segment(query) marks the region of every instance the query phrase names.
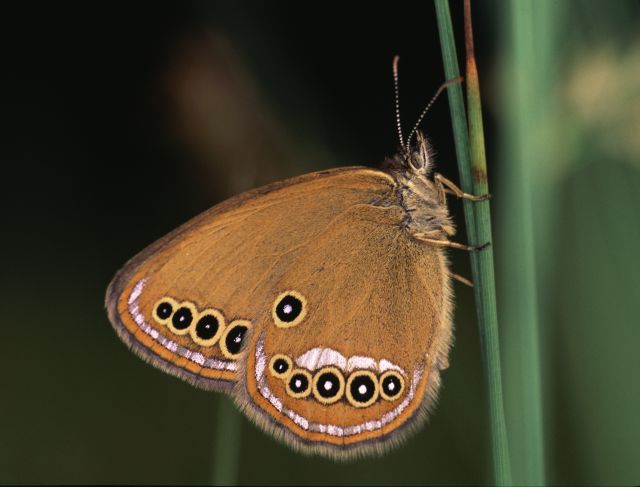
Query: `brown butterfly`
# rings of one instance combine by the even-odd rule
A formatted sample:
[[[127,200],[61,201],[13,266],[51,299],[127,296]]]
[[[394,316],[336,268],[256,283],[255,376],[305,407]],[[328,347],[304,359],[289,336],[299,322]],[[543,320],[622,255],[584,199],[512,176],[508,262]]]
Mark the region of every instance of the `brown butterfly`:
[[[264,430],[300,450],[338,458],[383,451],[396,444],[423,423],[440,387],[440,371],[447,367],[452,335],[452,278],[444,248],[475,249],[449,240],[455,231],[447,210],[446,192],[477,201],[485,198],[468,195],[442,176],[434,174],[427,140],[414,129],[400,152],[390,163],[388,172],[357,166],[307,174],[243,193],[217,205],[156,242],[129,261],[108,286],[106,301],[109,317],[120,338],[139,356],[153,365],[200,388],[231,393],[239,407]]]

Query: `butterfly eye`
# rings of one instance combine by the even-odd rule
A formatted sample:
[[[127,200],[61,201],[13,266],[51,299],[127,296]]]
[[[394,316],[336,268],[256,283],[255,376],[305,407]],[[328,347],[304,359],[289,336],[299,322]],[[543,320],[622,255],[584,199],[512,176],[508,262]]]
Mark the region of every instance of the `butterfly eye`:
[[[179,307],[175,300],[169,297],[164,297],[157,302],[154,306],[152,314],[155,321],[163,325],[167,324],[174,311]]]
[[[236,320],[229,324],[229,325],[224,332],[220,341],[220,347],[225,357],[232,359],[237,359],[241,354],[243,343],[247,333],[251,326],[251,322],[244,320]]]
[[[325,367],[316,373],[313,380],[313,393],[315,398],[320,402],[326,404],[331,404],[337,402],[344,395],[345,385],[345,380],[340,370],[335,367]]]
[[[173,314],[167,324],[170,330],[177,335],[184,335],[189,333],[189,328],[193,322],[194,318],[197,314],[196,308],[192,303],[186,302],[182,302]]]
[[[380,380],[380,394],[386,401],[392,401],[398,398],[404,390],[405,385],[403,377],[398,372],[390,370],[381,375]]]
[[[275,302],[272,314],[275,324],[279,327],[285,328],[294,326],[300,323],[304,318],[306,314],[306,299],[299,293],[295,291],[285,291],[279,295]]]
[[[312,378],[310,373],[303,369],[293,369],[286,386],[286,391],[292,398],[303,398],[308,396],[311,391]]]
[[[350,375],[346,385],[346,397],[350,404],[359,408],[367,407],[374,403],[377,399],[379,394],[379,388],[377,378],[371,371],[357,371]]]
[[[207,309],[199,314],[195,326],[190,328],[190,335],[194,342],[202,346],[207,347],[214,345],[223,333],[225,320],[222,313],[214,309]]]
[[[291,358],[287,356],[281,354],[277,354],[272,357],[269,364],[269,370],[273,376],[279,379],[286,379],[290,374],[291,370],[293,366]]]

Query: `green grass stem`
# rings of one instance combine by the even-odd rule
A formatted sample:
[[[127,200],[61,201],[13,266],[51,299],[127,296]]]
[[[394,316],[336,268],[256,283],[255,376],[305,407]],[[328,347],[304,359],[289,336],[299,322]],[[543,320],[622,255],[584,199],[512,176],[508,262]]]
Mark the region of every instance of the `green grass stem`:
[[[231,399],[225,396],[220,395],[218,402],[218,413],[214,449],[214,459],[212,477],[212,485],[230,486],[236,485],[237,481],[239,462],[241,427],[242,420]]]
[[[470,253],[475,297],[489,405],[494,482],[498,485],[511,485],[511,474],[503,399],[493,257],[493,250],[491,246],[481,251]],[[460,185],[463,191],[474,194],[486,194],[488,189],[480,99],[476,69],[470,84],[468,80],[469,126],[465,111],[461,85],[450,86],[448,92],[460,178]],[[460,76],[448,0],[436,0],[435,4],[446,78],[451,79]],[[489,202],[475,203],[464,200],[463,205],[468,238],[472,246],[492,241],[490,210]],[[472,68],[476,62],[472,57]]]
[[[499,341],[493,248],[489,247],[471,256],[477,261],[478,278],[474,277],[477,307],[481,308],[478,313],[488,388],[492,397],[489,404],[493,436],[494,464],[496,484],[511,484],[510,460],[503,399]],[[464,0],[466,62],[467,109],[468,115],[473,195],[489,194],[479,80],[474,50],[470,0]],[[478,244],[493,242],[489,200],[473,203],[476,223],[476,240]]]

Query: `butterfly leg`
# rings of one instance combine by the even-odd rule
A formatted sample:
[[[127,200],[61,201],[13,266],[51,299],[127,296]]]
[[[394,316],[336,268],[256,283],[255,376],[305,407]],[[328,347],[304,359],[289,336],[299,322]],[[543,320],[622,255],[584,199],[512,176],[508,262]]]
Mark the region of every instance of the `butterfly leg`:
[[[474,286],[473,282],[471,280],[464,278],[464,277],[452,272],[450,272],[450,276],[454,279],[469,287],[473,288]]]
[[[490,242],[481,245],[475,246],[467,245],[456,242],[453,242],[445,239],[431,238],[428,237],[429,234],[415,234],[414,237],[424,242],[443,247],[447,247],[457,249],[469,251],[478,251],[483,249],[489,246]]]
[[[441,202],[446,202],[446,198],[445,193],[453,194],[460,198],[466,199],[472,201],[484,201],[490,199],[491,195],[487,194],[476,196],[464,192],[454,183],[440,174],[438,173],[434,173],[434,179],[439,191]]]

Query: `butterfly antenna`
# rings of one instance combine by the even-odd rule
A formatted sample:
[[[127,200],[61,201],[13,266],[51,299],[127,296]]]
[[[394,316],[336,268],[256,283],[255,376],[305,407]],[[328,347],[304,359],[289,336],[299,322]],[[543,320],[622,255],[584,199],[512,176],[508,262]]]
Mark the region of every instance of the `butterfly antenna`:
[[[408,147],[411,143],[411,141],[424,117],[430,108],[442,92],[449,86],[463,81],[463,77],[459,75],[459,77],[448,80],[443,83],[438,89],[421,113],[418,119],[412,129],[407,139],[407,153],[408,151]]]
[[[395,105],[395,109],[397,129],[400,143],[402,150],[408,153],[407,147],[405,146],[404,141],[401,124],[400,112],[399,95],[399,80],[398,71],[399,55],[395,55],[393,59],[393,73],[394,83]]]

